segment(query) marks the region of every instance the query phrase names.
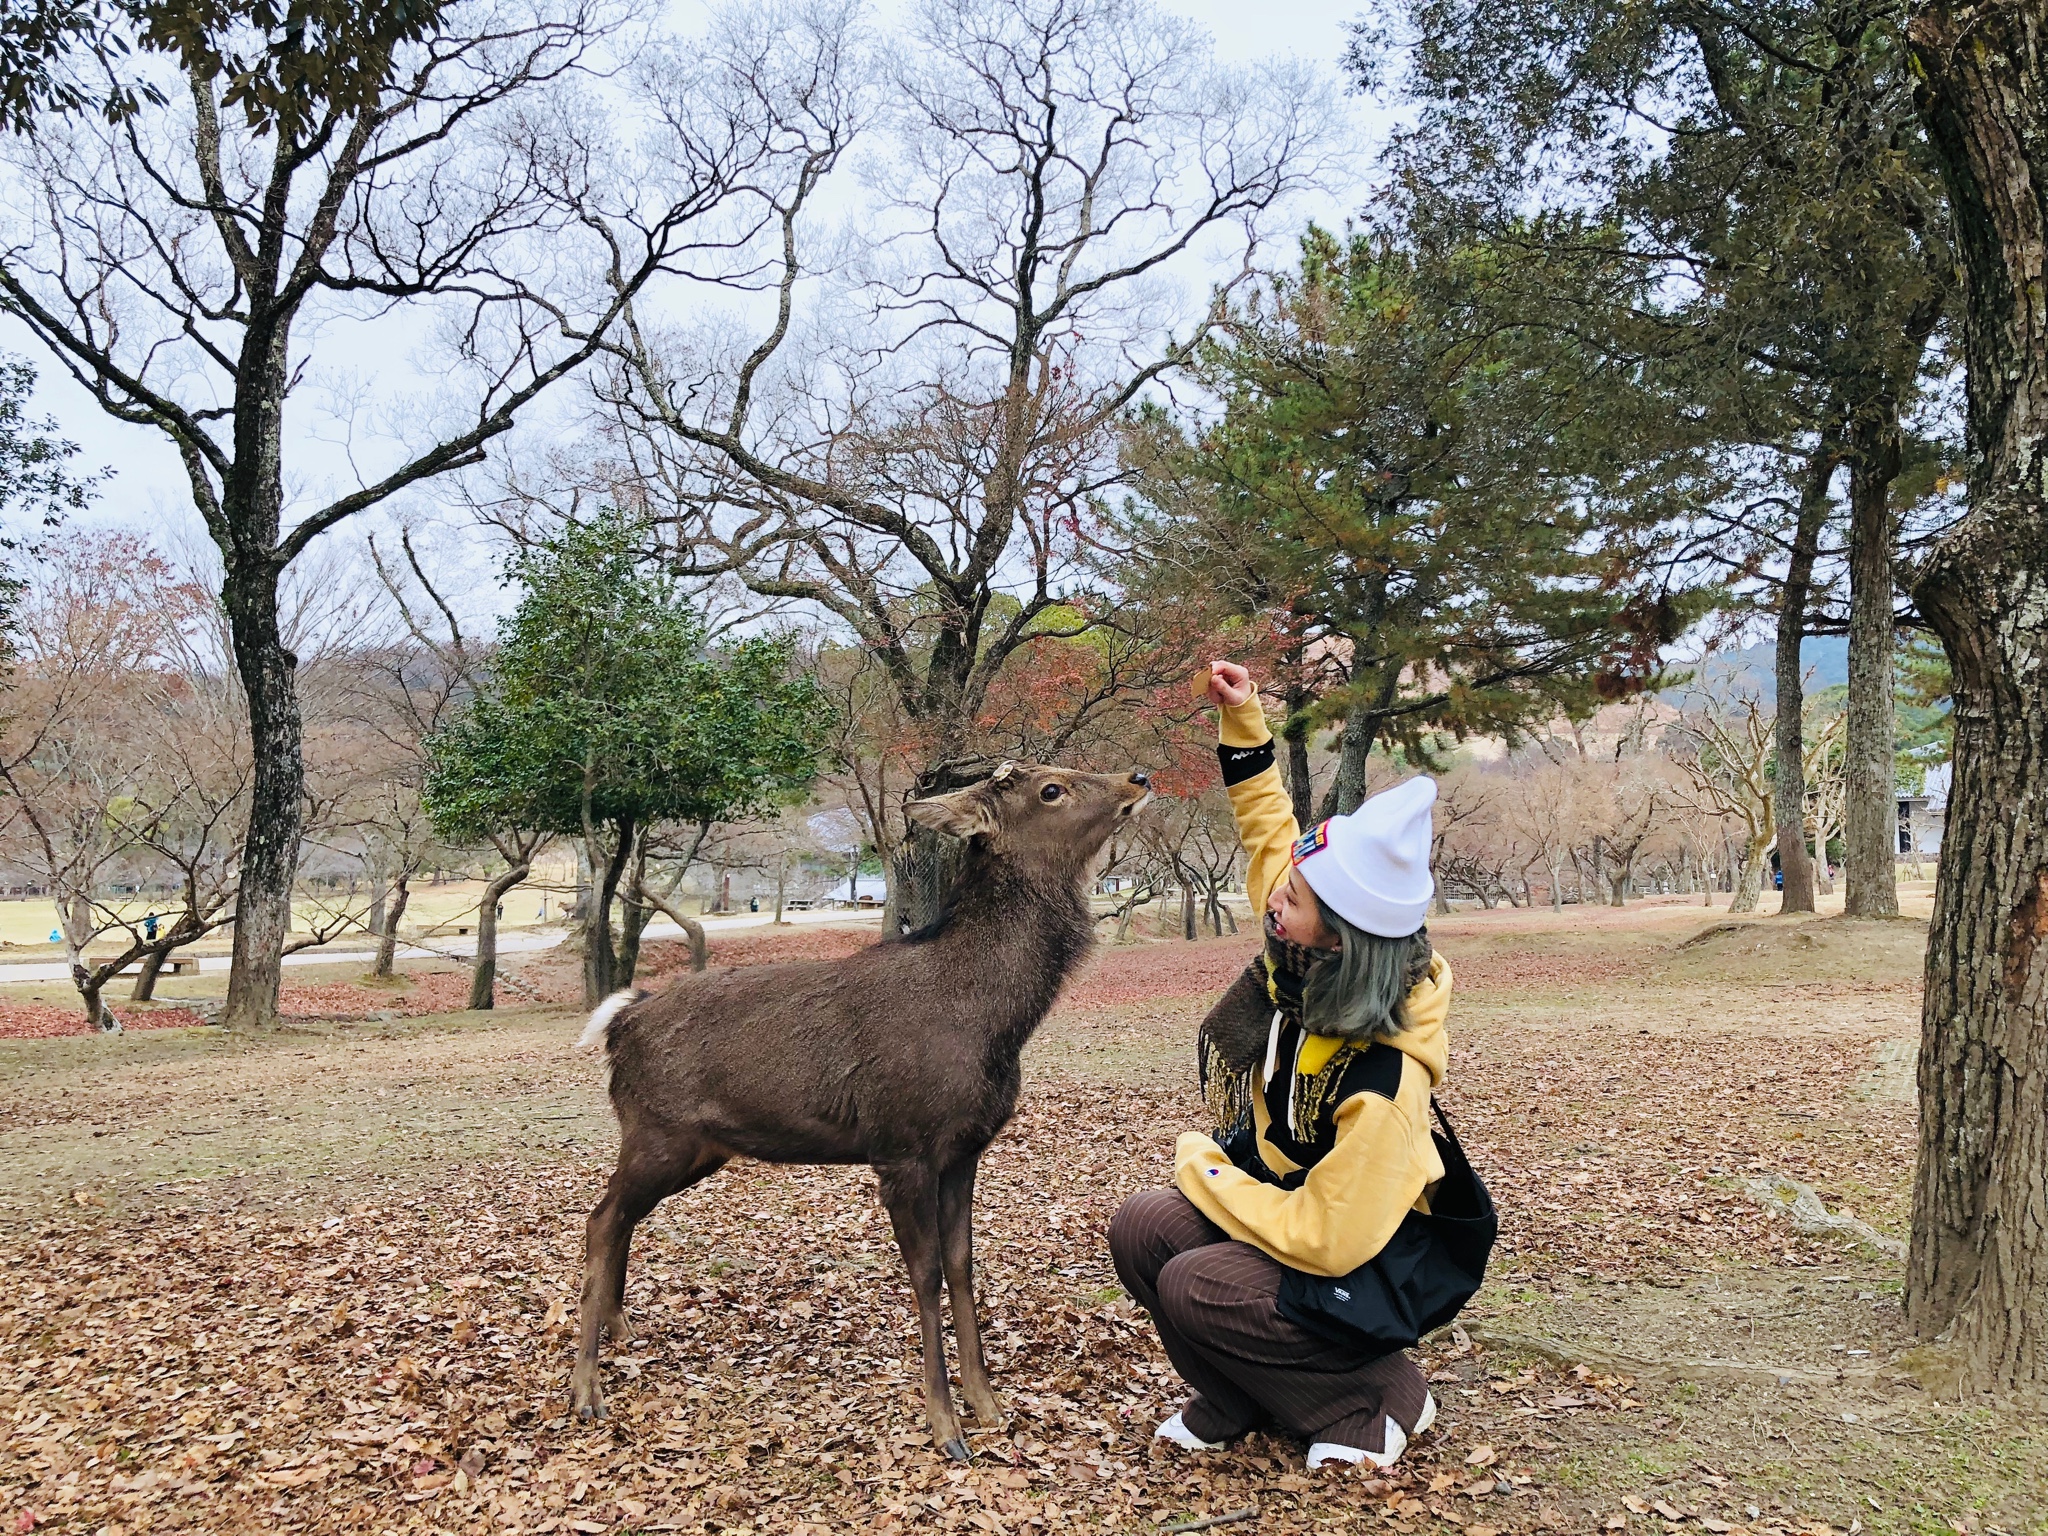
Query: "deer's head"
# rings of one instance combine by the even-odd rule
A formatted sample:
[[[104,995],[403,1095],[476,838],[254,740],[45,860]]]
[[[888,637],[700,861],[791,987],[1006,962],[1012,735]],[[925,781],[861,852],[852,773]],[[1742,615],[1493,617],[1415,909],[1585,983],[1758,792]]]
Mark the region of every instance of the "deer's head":
[[[986,781],[964,790],[909,803],[905,814],[916,824],[979,844],[992,855],[1072,878],[1081,873],[1108,839],[1119,820],[1132,815],[1151,798],[1148,776],[1141,770],[1125,775],[1082,772],[1034,764],[1003,762]]]

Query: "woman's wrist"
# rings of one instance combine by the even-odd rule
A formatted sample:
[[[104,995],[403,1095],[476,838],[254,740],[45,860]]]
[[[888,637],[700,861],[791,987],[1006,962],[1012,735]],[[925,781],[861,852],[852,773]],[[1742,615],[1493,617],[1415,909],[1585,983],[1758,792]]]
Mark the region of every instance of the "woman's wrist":
[[[1260,695],[1255,685],[1250,694],[1237,705],[1218,705],[1219,741],[1224,746],[1251,747],[1262,745],[1273,738],[1266,719]]]

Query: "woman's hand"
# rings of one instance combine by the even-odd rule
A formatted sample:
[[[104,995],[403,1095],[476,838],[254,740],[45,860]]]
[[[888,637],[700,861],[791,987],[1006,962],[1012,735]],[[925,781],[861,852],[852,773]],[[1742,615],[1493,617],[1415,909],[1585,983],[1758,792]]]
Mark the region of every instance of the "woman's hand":
[[[1220,707],[1232,707],[1242,704],[1254,694],[1255,686],[1246,668],[1233,662],[1219,660],[1211,662],[1206,692],[1207,700]]]

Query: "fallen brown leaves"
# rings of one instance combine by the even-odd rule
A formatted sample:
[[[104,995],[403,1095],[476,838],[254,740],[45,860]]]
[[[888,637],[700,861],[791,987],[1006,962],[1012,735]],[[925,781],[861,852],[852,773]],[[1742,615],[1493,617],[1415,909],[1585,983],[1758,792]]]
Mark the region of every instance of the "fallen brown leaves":
[[[0,1001],[0,1039],[49,1039],[96,1034],[97,1030],[87,1019],[81,1006],[62,1007],[48,1003]],[[154,1029],[197,1026],[203,1021],[187,1009],[172,1007],[140,1008],[116,1004],[115,1009],[125,1029]]]
[[[1644,1510],[1611,1529],[1816,1530],[1819,1522],[1748,1511],[1740,1486],[1714,1471],[1651,1489],[1578,1489],[1558,1473],[1563,1437],[1634,1433],[1656,1411],[1650,1390],[1625,1375],[1504,1361],[1468,1340],[1443,1345],[1423,1361],[1444,1416],[1393,1472],[1304,1472],[1298,1447],[1260,1434],[1225,1451],[1187,1457],[1149,1439],[1184,1391],[1110,1269],[1102,1233],[1128,1193],[1167,1181],[1173,1133],[1199,1122],[1187,1047],[1204,999],[1248,958],[1244,941],[1113,950],[1073,990],[1049,1030],[1018,1117],[985,1160],[976,1222],[990,1363],[1012,1420],[971,1434],[976,1464],[954,1469],[934,1457],[921,1421],[911,1299],[867,1170],[737,1165],[666,1205],[640,1230],[626,1302],[643,1338],[607,1358],[612,1421],[582,1427],[564,1416],[582,1225],[608,1167],[543,1113],[501,1152],[451,1165],[402,1144],[375,1160],[264,1180],[215,1177],[47,1209],[9,1234],[0,1281],[0,1527],[28,1531],[355,1531],[948,1530],[1026,1533],[1153,1528],[1258,1507],[1246,1530],[1541,1532],[1597,1529],[1625,1493]],[[1809,1263],[1831,1252],[1773,1226],[1727,1181],[1762,1162],[1838,1191],[1863,1179],[1883,1197],[1866,1218],[1895,1222],[1906,1121],[1889,1108],[1840,1125],[1866,1042],[1852,1034],[1802,1041],[1795,1072],[1784,1052],[1664,1031],[1651,1038],[1596,1020],[1576,1029],[1495,1023],[1458,1033],[1447,1102],[1505,1215],[1500,1263],[1489,1291],[1599,1279],[1659,1282],[1675,1269]],[[512,1015],[487,1093],[589,1072],[566,1018],[539,1034]],[[1069,1039],[1110,1040],[1154,1067],[1126,1075],[1049,1066]],[[419,1032],[346,1048],[405,1055],[426,1081],[449,1036]],[[798,930],[807,952],[871,941],[872,930]],[[765,938],[716,948],[723,964],[785,954]],[[1476,1002],[1501,985],[1478,964],[1460,976]],[[52,1135],[60,1117],[43,1108],[21,1134]],[[234,1057],[218,1063],[219,1092],[236,1094]],[[273,1082],[263,1112],[289,1108]]]

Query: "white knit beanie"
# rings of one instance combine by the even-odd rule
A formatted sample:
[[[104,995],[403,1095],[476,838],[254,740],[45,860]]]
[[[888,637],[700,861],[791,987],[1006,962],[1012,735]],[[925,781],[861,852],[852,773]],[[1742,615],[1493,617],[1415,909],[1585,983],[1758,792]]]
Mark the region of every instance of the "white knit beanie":
[[[1315,893],[1336,914],[1367,933],[1390,938],[1407,937],[1425,924],[1434,887],[1430,867],[1433,833],[1432,808],[1438,792],[1433,779],[1419,775],[1367,800],[1350,814],[1322,822],[1295,842],[1292,858]]]

